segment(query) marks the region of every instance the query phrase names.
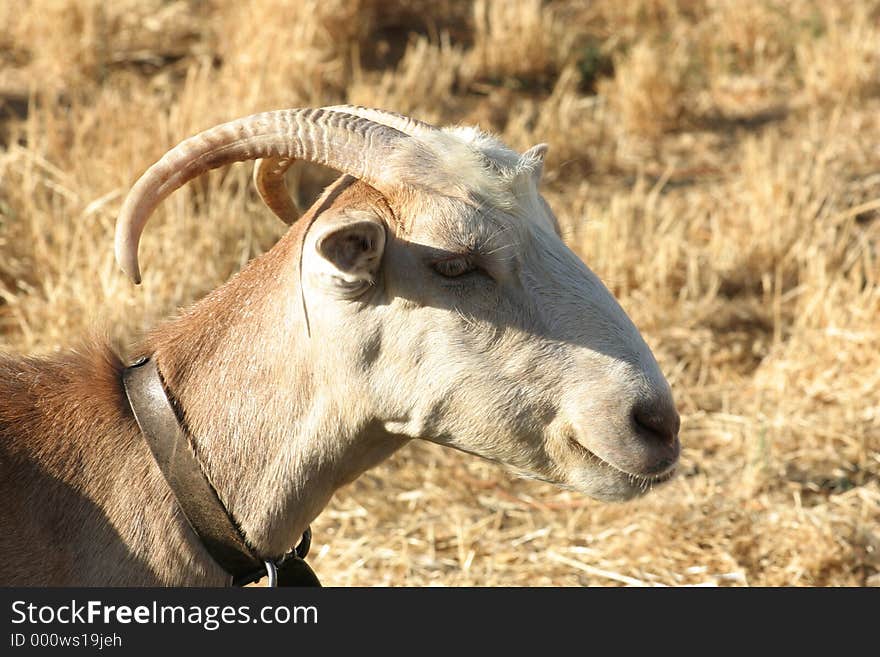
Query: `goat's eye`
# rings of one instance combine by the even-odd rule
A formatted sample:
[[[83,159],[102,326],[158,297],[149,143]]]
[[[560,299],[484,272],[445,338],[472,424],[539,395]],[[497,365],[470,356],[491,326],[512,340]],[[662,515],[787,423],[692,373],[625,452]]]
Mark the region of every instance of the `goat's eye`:
[[[477,266],[468,258],[463,256],[435,261],[432,266],[437,273],[445,277],[452,278],[461,276],[475,270]]]

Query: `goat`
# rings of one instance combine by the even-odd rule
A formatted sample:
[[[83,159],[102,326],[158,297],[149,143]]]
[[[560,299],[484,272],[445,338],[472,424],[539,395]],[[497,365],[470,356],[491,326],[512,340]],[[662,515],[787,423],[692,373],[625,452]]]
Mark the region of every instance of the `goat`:
[[[262,554],[282,554],[327,504],[333,492],[417,437],[497,461],[521,475],[549,482],[604,500],[626,500],[671,477],[679,454],[679,419],[668,384],[641,335],[601,281],[561,240],[556,219],[538,190],[546,146],[541,144],[520,155],[474,127],[439,128],[392,113],[352,106],[265,112],[211,128],[171,149],[136,182],[120,210],[115,245],[118,262],[139,283],[138,240],[151,213],[166,196],[203,172],[237,161],[256,160],[255,185],[269,208],[292,226],[272,248],[184,312],[157,325],[133,354],[153,358],[189,432],[201,467],[248,541]],[[49,358],[0,357],[0,583],[7,585],[221,585],[228,579],[185,521],[141,434],[121,385],[124,362],[110,347],[99,343]],[[330,166],[343,174],[299,220],[283,181],[284,170],[297,159]]]

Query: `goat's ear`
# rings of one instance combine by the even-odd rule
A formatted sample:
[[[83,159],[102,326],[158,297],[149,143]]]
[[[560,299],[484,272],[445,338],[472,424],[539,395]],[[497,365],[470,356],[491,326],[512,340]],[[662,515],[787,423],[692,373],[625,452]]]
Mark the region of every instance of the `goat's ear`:
[[[331,265],[332,277],[338,284],[348,287],[374,283],[380,266],[386,240],[385,225],[375,214],[365,211],[352,210],[343,212],[320,224],[319,233],[314,243],[317,251],[326,264]]]
[[[540,181],[543,171],[544,160],[549,146],[545,143],[540,143],[528,149],[521,157],[520,160],[521,166],[529,171],[532,178],[536,184]]]

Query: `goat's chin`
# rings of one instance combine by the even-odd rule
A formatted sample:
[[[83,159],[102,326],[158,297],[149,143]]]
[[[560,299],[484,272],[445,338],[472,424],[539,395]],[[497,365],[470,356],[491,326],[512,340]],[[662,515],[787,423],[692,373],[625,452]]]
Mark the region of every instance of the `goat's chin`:
[[[499,464],[518,477],[540,481],[587,496],[602,502],[623,502],[642,496],[674,477],[676,470],[674,466],[659,475],[637,475],[626,472],[597,456],[581,445],[567,441],[568,446],[564,460],[558,461],[551,468],[545,468],[546,462],[538,466],[533,464],[519,467],[511,466],[505,459],[495,455],[489,455],[460,445],[437,441],[432,441],[445,446]]]
[[[670,470],[662,475],[651,477],[631,475],[603,461],[597,459],[576,469],[568,478],[567,487],[600,501],[607,502],[623,502],[642,496],[671,479],[675,474],[675,469]]]

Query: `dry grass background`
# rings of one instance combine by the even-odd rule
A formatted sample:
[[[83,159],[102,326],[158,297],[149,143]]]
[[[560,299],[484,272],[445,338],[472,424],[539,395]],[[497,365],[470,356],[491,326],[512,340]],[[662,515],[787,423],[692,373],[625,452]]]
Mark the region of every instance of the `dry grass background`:
[[[61,347],[96,325],[126,340],[216,285],[275,240],[283,229],[255,199],[246,165],[211,174],[164,203],[142,246],[147,265],[143,287],[133,288],[117,270],[111,254],[112,229],[120,201],[138,174],[174,143],[210,125],[260,110],[348,102],[384,107],[439,123],[479,123],[521,150],[541,140],[551,144],[544,190],[571,244],[614,291],[651,344],[673,387],[683,416],[683,461],[679,478],[640,501],[607,506],[543,484],[515,479],[494,465],[425,444],[412,445],[338,494],[315,524],[314,566],[328,585],[613,585],[617,584],[880,585],[880,16],[880,1],[638,0],[553,1],[355,0],[187,0],[4,0],[0,8],[0,350],[43,352]],[[306,173],[304,195],[325,180]]]

